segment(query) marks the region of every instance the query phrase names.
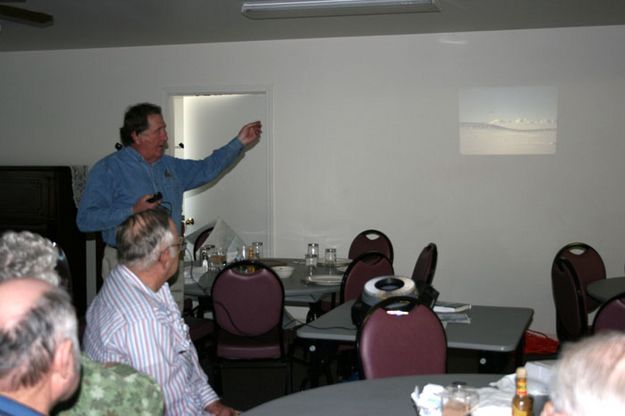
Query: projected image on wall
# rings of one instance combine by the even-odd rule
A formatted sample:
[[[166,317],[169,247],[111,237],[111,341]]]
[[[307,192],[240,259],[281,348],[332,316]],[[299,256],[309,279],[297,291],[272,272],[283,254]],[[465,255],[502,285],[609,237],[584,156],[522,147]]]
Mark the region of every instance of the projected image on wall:
[[[555,153],[557,132],[557,87],[489,87],[487,88],[470,88],[461,90],[459,96],[459,132],[461,153],[467,155],[504,155],[549,154]]]

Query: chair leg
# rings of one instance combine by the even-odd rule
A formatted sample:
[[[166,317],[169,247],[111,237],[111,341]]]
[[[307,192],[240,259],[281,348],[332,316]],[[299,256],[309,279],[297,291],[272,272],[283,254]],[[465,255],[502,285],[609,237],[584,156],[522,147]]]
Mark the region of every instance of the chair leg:
[[[223,390],[222,369],[220,363],[216,362],[214,362],[213,367],[213,381],[212,386],[215,391],[219,396],[223,396]]]
[[[286,362],[285,373],[285,395],[287,395],[291,393],[293,389],[293,371],[292,366],[290,362]]]

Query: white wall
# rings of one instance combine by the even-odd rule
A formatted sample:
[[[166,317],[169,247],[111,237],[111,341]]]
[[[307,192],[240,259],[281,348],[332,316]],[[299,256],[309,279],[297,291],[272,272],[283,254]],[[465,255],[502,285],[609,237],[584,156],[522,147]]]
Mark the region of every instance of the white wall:
[[[185,193],[183,209],[186,218],[194,218],[195,224],[186,226],[187,234],[199,229],[210,222],[220,218],[233,228],[241,239],[248,244],[255,241],[263,242],[265,250],[270,250],[272,242],[269,238],[271,211],[270,200],[273,194],[269,181],[270,173],[268,168],[272,162],[269,137],[264,137],[231,169],[217,181]],[[238,94],[236,95],[204,96],[189,96],[184,98],[184,123],[185,127],[183,139],[185,144],[182,157],[193,159],[202,159],[223,143],[225,137],[235,136],[232,132],[233,126],[242,126],[248,122],[259,120],[266,125],[267,94]]]
[[[555,251],[567,242],[582,240],[596,247],[603,257],[610,275],[622,275],[625,258],[625,198],[621,179],[625,176],[623,124],[625,117],[625,26],[608,27],[282,41],[0,54],[0,116],[1,164],[91,164],[113,149],[125,106],[145,100],[164,104],[167,88],[202,86],[212,89],[246,86],[270,86],[273,92],[273,117],[264,133],[273,137],[275,207],[275,255],[301,256],[308,241],[337,246],[343,256],[354,234],[371,226],[385,231],[395,244],[397,273],[410,274],[419,250],[432,240],[439,245],[439,265],[434,282],[445,299],[497,305],[526,305],[535,309],[533,328],[554,332],[554,316],[550,288],[550,265]],[[559,90],[558,142],[555,156],[460,156],[458,140],[458,91],[463,87],[551,85]]]

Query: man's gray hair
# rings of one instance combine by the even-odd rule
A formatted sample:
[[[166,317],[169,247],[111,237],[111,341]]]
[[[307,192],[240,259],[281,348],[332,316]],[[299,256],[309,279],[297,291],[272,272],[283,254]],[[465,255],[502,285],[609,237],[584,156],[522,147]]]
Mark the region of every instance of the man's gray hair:
[[[60,278],[55,270],[59,254],[58,248],[49,240],[39,235],[26,231],[19,232],[7,231],[0,238],[0,281],[11,278],[27,276],[35,276],[52,284],[58,286],[60,282]]]
[[[571,416],[585,416],[598,415],[607,416],[624,414],[625,410],[625,334],[607,331],[566,346],[561,357],[556,365],[552,380],[551,397],[555,410]]]
[[[143,270],[153,265],[158,259],[161,252],[173,244],[175,238],[169,227],[169,217],[166,211],[162,209],[157,208],[138,213],[129,217],[122,223],[118,227],[116,231],[116,238],[118,253],[118,259],[120,263],[129,267],[133,267]]]
[[[19,389],[36,385],[49,370],[56,350],[63,341],[68,339],[72,341],[74,353],[75,369],[79,372],[79,345],[77,337],[77,322],[76,315],[69,296],[64,289],[51,286],[35,303],[30,310],[26,311],[20,320],[0,328],[0,389],[7,391],[15,391]],[[30,276],[36,279],[40,276]]]

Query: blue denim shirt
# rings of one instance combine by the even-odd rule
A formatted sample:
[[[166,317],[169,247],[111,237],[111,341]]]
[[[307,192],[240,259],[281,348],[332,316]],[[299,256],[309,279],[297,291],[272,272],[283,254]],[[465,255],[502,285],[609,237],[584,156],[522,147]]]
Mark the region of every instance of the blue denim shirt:
[[[109,245],[115,247],[115,228],[133,213],[131,208],[142,196],[159,192],[164,196],[160,204],[171,210],[172,218],[180,233],[182,212],[183,192],[194,189],[215,179],[236,160],[243,150],[243,146],[238,139],[234,138],[226,145],[216,150],[209,156],[201,160],[189,160],[176,158],[166,155],[152,164],[147,163],[133,147],[126,147],[102,159],[95,164],[89,173],[86,187],[80,201],[77,217],[77,226],[83,232],[92,232],[101,231],[104,242]]]

